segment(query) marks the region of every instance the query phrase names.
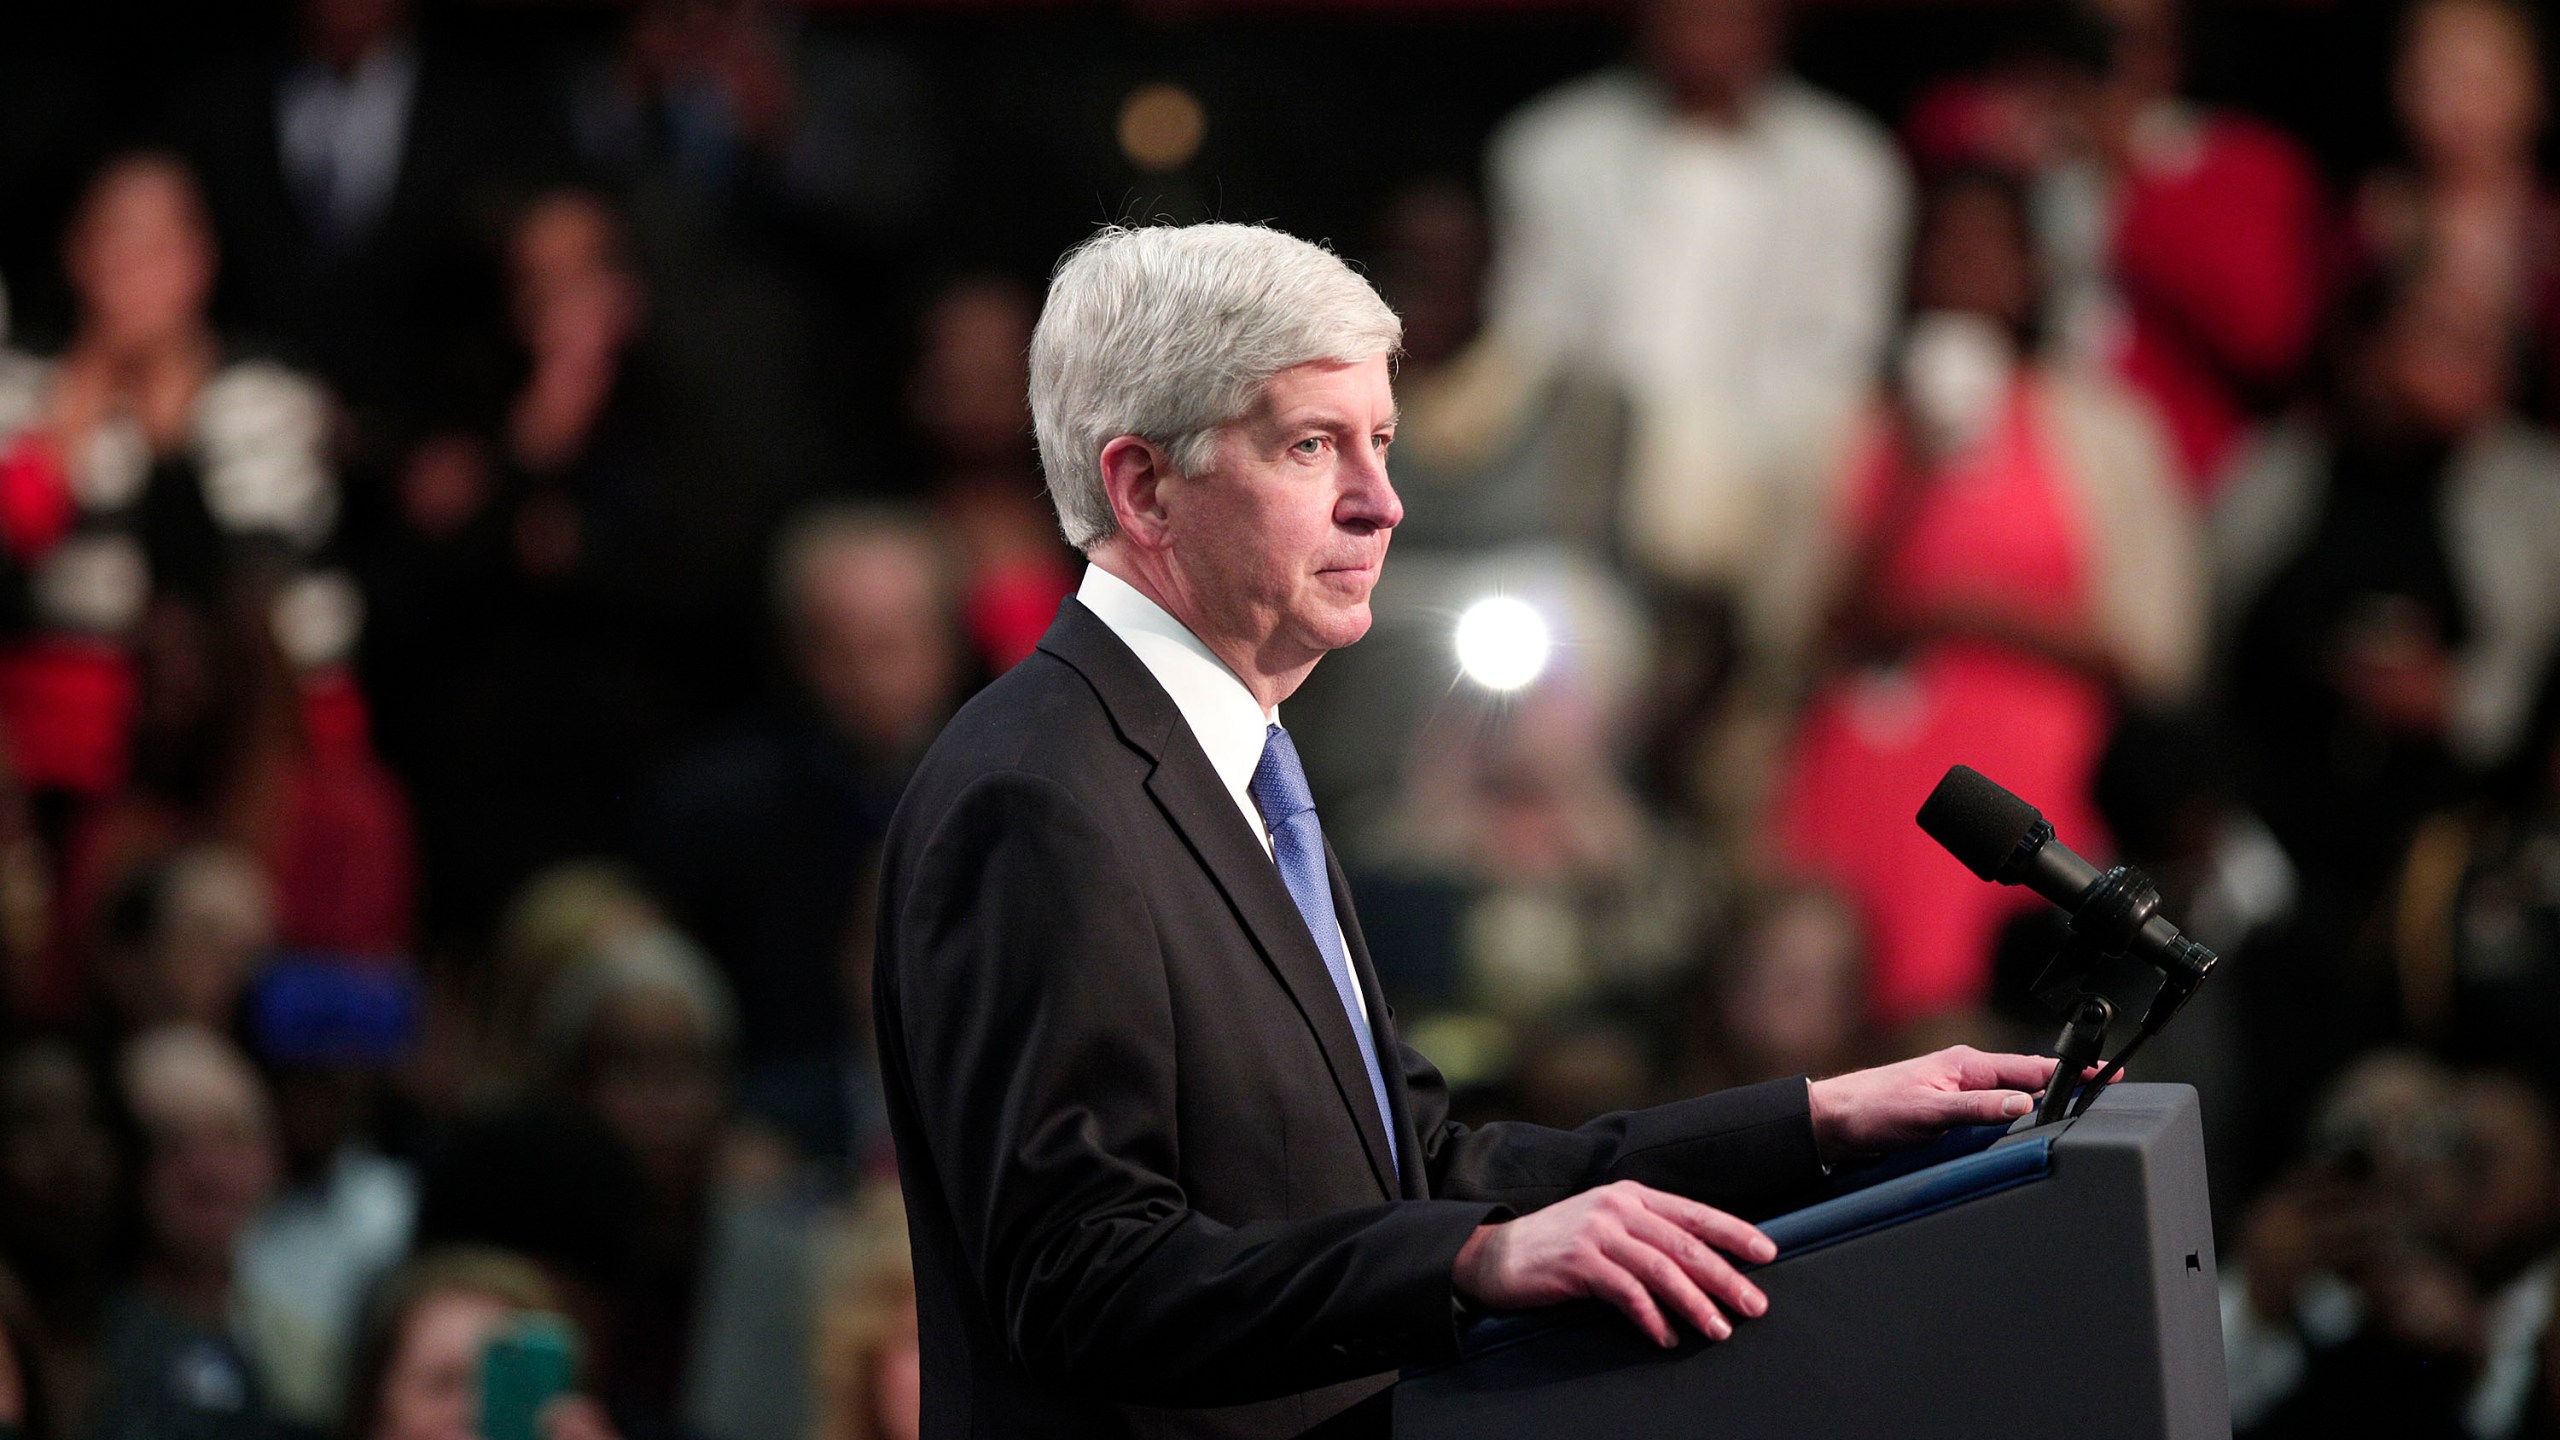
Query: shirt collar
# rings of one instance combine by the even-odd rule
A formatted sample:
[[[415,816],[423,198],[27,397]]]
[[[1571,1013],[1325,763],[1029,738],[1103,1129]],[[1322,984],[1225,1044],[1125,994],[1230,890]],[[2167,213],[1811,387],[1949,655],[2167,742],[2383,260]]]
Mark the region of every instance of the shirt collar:
[[[1258,837],[1264,831],[1248,788],[1267,742],[1267,726],[1278,721],[1276,708],[1266,713],[1239,677],[1192,632],[1141,591],[1097,565],[1088,565],[1076,597],[1133,651],[1174,702],[1219,777],[1236,798]]]

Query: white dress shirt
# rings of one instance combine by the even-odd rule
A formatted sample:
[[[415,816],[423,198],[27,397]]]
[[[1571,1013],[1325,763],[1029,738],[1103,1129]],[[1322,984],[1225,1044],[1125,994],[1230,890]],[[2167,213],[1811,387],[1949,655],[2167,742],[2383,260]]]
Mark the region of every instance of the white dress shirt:
[[[1267,742],[1267,726],[1278,722],[1276,707],[1264,709],[1239,677],[1184,625],[1127,582],[1096,565],[1089,564],[1076,595],[1135,654],[1170,697],[1268,856],[1273,842],[1249,787]],[[1355,967],[1350,980],[1365,1012],[1366,996]],[[1346,936],[1342,953],[1349,955]]]

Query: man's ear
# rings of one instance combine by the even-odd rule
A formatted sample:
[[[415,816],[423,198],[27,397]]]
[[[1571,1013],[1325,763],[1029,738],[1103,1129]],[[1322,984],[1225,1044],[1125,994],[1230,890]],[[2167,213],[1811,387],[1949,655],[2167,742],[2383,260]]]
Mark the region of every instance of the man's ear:
[[[1135,435],[1121,435],[1105,443],[1099,458],[1103,485],[1120,533],[1142,549],[1153,551],[1166,545],[1169,521],[1165,491],[1167,482],[1179,476],[1165,452],[1153,442]]]

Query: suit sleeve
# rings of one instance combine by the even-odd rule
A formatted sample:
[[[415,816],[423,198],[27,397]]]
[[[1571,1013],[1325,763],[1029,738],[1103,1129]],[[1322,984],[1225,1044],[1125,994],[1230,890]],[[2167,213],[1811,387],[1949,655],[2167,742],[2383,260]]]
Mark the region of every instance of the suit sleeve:
[[[1401,1049],[1407,1091],[1435,1195],[1504,1205],[1524,1214],[1599,1184],[1625,1180],[1680,1194],[1755,1221],[1818,1199],[1823,1170],[1815,1151],[1806,1078],[1801,1076],[1736,1088],[1651,1108],[1610,1113],[1570,1131],[1526,1124],[1498,1123],[1472,1128],[1449,1121],[1446,1085],[1434,1066],[1408,1046]]]
[[[1398,1202],[1287,1222],[1228,1226],[1188,1208],[1182,1186],[1174,1030],[1163,947],[1143,886],[1110,834],[1065,788],[1040,777],[1005,772],[973,782],[925,837],[901,886],[880,961],[899,1042],[885,1059],[903,1066],[970,1268],[1019,1362],[1036,1373],[1135,1404],[1214,1405],[1253,1401],[1455,1353],[1451,1270],[1457,1250],[1496,1203]]]

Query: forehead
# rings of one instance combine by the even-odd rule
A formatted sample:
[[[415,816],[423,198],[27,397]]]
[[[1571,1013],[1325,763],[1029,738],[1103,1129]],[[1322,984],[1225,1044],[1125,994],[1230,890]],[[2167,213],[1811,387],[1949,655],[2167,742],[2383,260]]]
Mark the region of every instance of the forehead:
[[[1393,418],[1394,406],[1391,373],[1384,353],[1357,362],[1310,361],[1281,370],[1266,381],[1257,404],[1246,418],[1282,423],[1331,421],[1358,426],[1381,424]]]

